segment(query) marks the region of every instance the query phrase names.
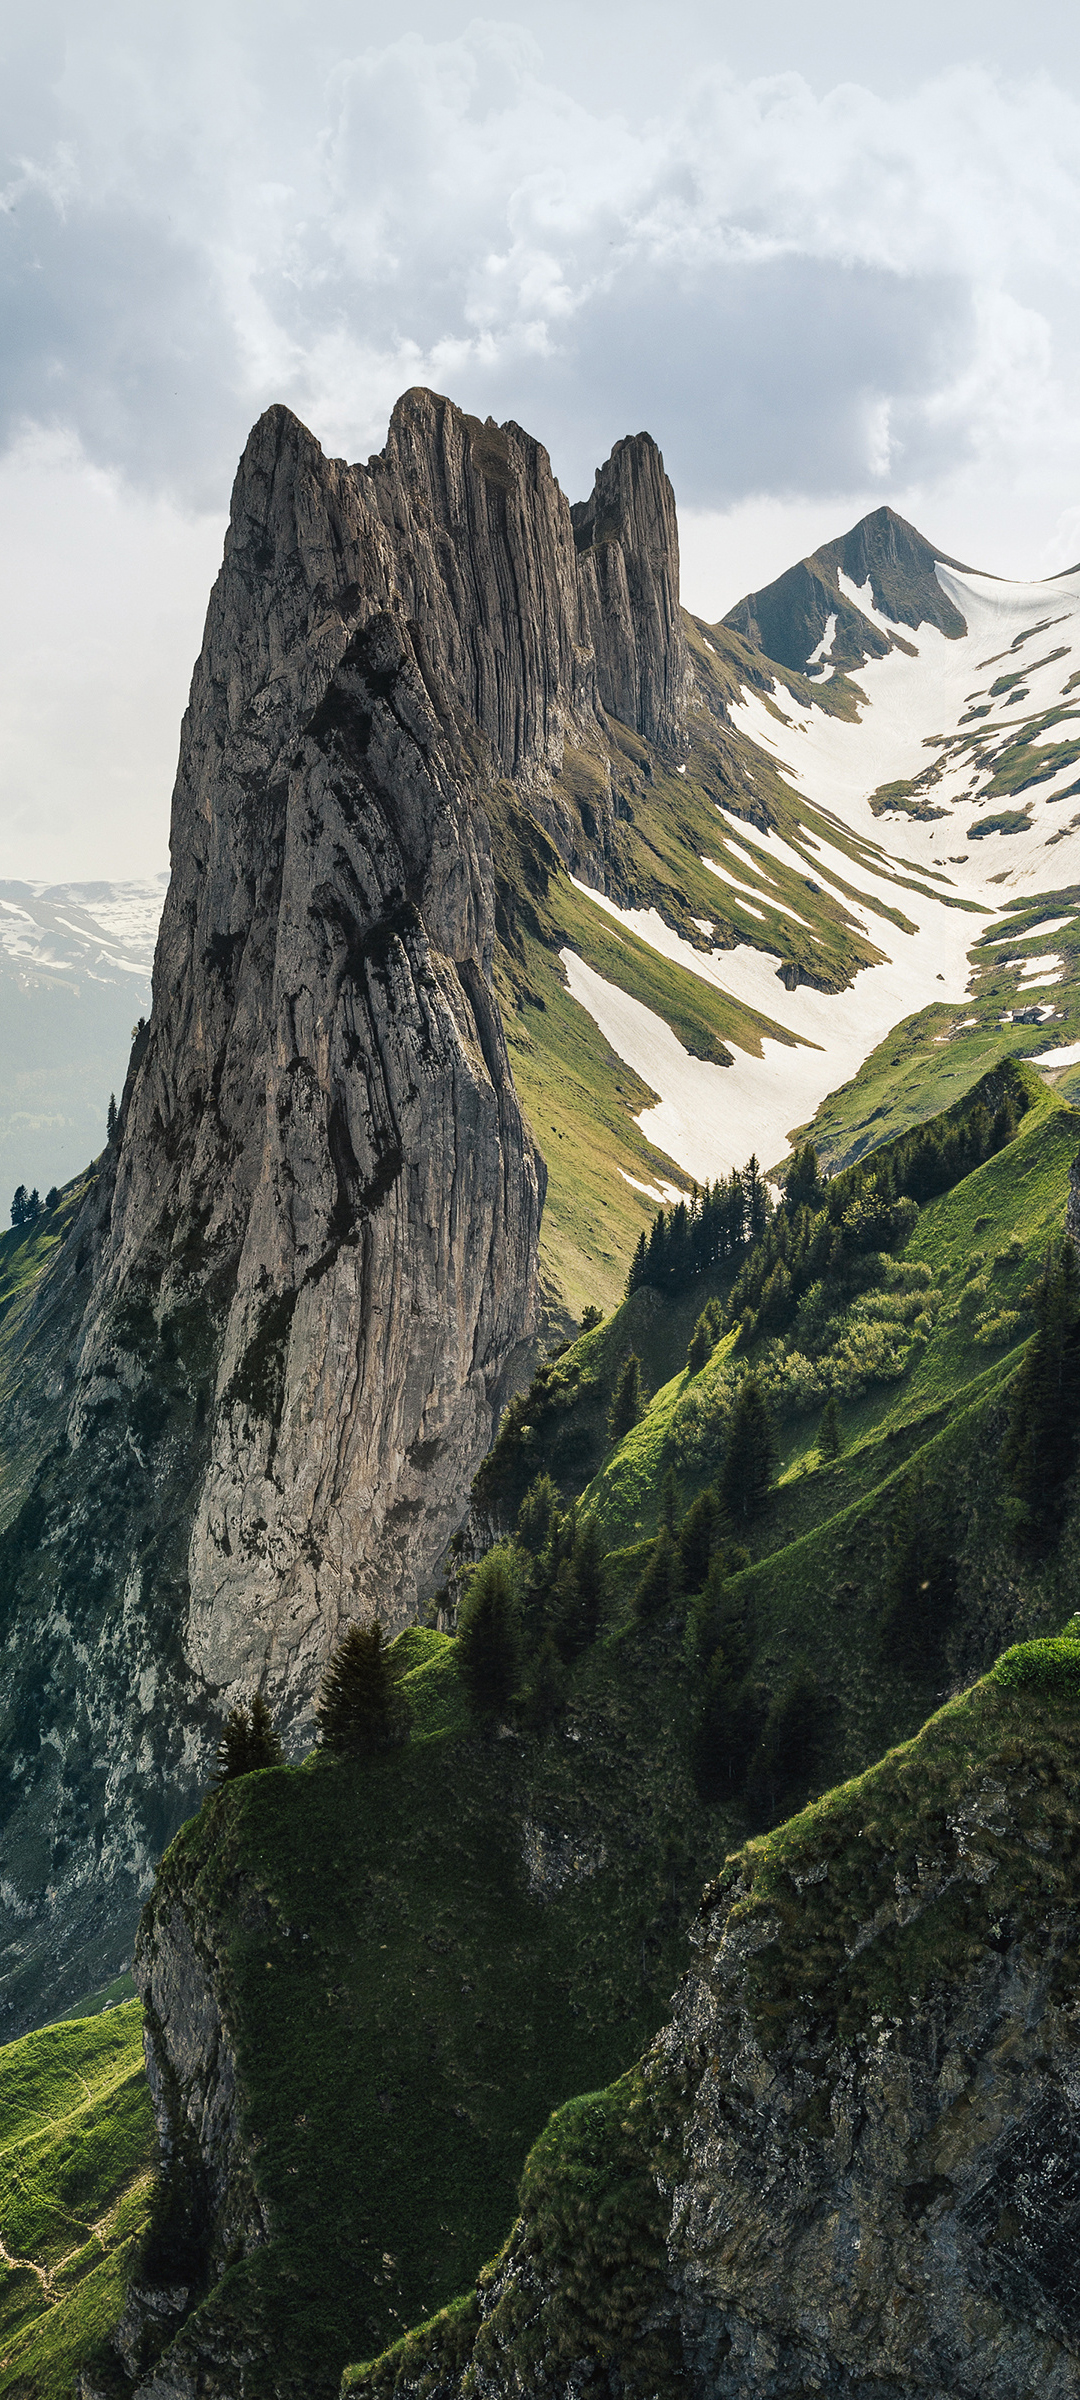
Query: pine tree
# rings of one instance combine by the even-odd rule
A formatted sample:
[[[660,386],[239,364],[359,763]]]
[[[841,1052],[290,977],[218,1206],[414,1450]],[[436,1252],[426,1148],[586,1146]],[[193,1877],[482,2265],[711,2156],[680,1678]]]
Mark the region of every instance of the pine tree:
[[[609,1431],[613,1441],[619,1441],[638,1422],[643,1412],[643,1401],[640,1360],[633,1351],[625,1362],[616,1385],[608,1419]]]
[[[663,1476],[661,1488],[661,1511],[662,1521],[672,1535],[676,1533],[680,1510],[680,1489],[674,1464],[669,1463]]]
[[[591,1331],[598,1327],[604,1321],[603,1312],[593,1304],[588,1304],[583,1312],[578,1330],[579,1336]]]
[[[381,1623],[376,1618],[369,1625],[351,1624],[331,1657],[324,1676],[316,1708],[324,1748],[340,1756],[358,1758],[389,1745],[405,1731],[406,1711],[402,1696],[396,1687]]]
[[[678,1535],[678,1544],[682,1582],[686,1592],[695,1593],[704,1587],[714,1552],[718,1547],[724,1531],[723,1513],[715,1493],[707,1488],[698,1494],[683,1518]]]
[[[12,1200],[10,1213],[12,1226],[21,1228],[27,1221],[27,1212],[29,1200],[29,1194],[25,1185],[21,1183],[16,1189]]]
[[[714,1653],[707,1670],[691,1748],[693,1776],[699,1797],[708,1802],[734,1799],[741,1789],[761,1732],[761,1711],[759,1701],[737,1658],[732,1658],[723,1644]]]
[[[456,1640],[456,1657],[460,1677],[471,1705],[481,1716],[505,1715],[517,1687],[520,1665],[520,1644],[517,1595],[512,1552],[502,1544],[488,1552],[474,1572],[460,1610]]]
[[[888,1660],[911,1674],[924,1677],[940,1671],[945,1638],[956,1600],[959,1568],[946,1543],[940,1524],[941,1501],[917,1471],[900,1491],[894,1504],[883,1583],[884,1611],[881,1626],[882,1651]]]
[[[599,1627],[604,1595],[604,1555],[598,1528],[587,1518],[575,1533],[572,1551],[560,1568],[549,1603],[550,1623],[558,1653],[564,1663],[570,1664],[595,1640]]]
[[[633,1597],[633,1613],[640,1622],[651,1623],[662,1617],[678,1597],[681,1586],[679,1554],[671,1532],[666,1524],[662,1524],[656,1537],[648,1560]]]
[[[686,1364],[688,1373],[693,1376],[700,1372],[708,1362],[723,1330],[723,1310],[720,1302],[714,1298],[708,1302],[697,1319],[688,1348]]]
[[[634,1290],[644,1284],[647,1278],[647,1238],[643,1230],[639,1237],[628,1273],[626,1288],[626,1297],[630,1296]]]
[[[58,1187],[52,1186],[45,1196],[44,1208],[47,1213],[51,1213],[59,1203],[60,1193]]]
[[[833,1391],[827,1398],[820,1422],[817,1444],[818,1454],[823,1461],[832,1461],[840,1457],[843,1447],[843,1437],[836,1395]]]
[[[223,1726],[211,1779],[211,1788],[220,1788],[226,1783],[248,1773],[282,1765],[285,1761],[282,1746],[262,1692],[256,1691],[249,1710],[241,1704],[230,1713]]]
[[[720,1498],[735,1526],[742,1526],[759,1514],[766,1500],[775,1461],[775,1444],[768,1407],[756,1376],[748,1373],[739,1385],[729,1420],[725,1455],[719,1482]]]
[[[820,1207],[822,1195],[822,1182],[817,1154],[812,1143],[808,1142],[796,1150],[788,1168],[785,1180],[785,1198],[789,1209],[793,1211],[801,1204],[811,1208]]]
[[[26,1223],[35,1223],[42,1213],[42,1204],[38,1188],[34,1187],[29,1194],[26,1205]]]
[[[818,1754],[822,1708],[822,1698],[818,1682],[805,1662],[799,1662],[770,1708],[749,1769],[747,1799],[754,1817],[763,1824],[777,1821],[805,1796]]]
[[[117,1111],[115,1094],[110,1094],[107,1113],[107,1140],[111,1143],[115,1138],[117,1123]]]
[[[522,1718],[532,1732],[542,1733],[558,1720],[565,1705],[567,1688],[567,1672],[550,1632],[542,1642],[527,1679],[522,1698]]]
[[[526,1493],[518,1514],[516,1536],[519,1545],[534,1557],[542,1553],[549,1539],[553,1522],[560,1515],[559,1492],[550,1475],[543,1473],[536,1477]]]

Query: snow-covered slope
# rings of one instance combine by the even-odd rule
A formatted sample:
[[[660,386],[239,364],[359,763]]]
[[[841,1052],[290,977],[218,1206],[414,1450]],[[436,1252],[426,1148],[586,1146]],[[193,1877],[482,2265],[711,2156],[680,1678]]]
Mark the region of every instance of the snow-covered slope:
[[[659,1095],[637,1120],[656,1146],[697,1179],[728,1169],[754,1147],[765,1160],[782,1157],[787,1139],[903,1019],[942,1001],[958,1013],[931,1037],[941,1044],[977,1028],[997,1030],[1019,1050],[1071,1062],[1080,1021],[1080,986],[1068,933],[1080,923],[1068,902],[1080,899],[1080,570],[1043,583],[1013,584],[944,563],[915,532],[884,511],[733,612],[725,627],[699,628],[698,681],[726,642],[724,716],[753,756],[779,776],[781,799],[750,818],[715,785],[716,847],[700,855],[715,878],[719,941],[708,954],[696,950],[656,912],[601,906],[665,957],[776,1026],[758,1054],[738,1028],[723,1035],[735,1062],[727,1069],[690,1056],[665,1023],[568,949],[562,955],[570,987],[615,1050]],[[840,992],[815,989],[785,966],[765,919],[769,910],[823,938],[819,910],[831,899],[877,953]],[[786,660],[774,666],[753,643],[762,623],[782,631]],[[855,555],[866,573],[857,585],[842,563]],[[694,740],[683,773],[695,775]]]
[[[752,691],[731,711],[735,725],[768,750],[797,789],[865,838],[939,872],[946,887],[980,898],[1028,893],[1075,880],[1080,871],[1080,570],[1050,582],[1016,585],[938,565],[937,578],[968,626],[953,640],[928,623],[883,657],[869,658],[852,674],[861,696],[853,720],[826,713],[811,697],[803,707],[787,688],[775,693],[772,706]],[[869,621],[891,632],[866,586],[849,594]]]

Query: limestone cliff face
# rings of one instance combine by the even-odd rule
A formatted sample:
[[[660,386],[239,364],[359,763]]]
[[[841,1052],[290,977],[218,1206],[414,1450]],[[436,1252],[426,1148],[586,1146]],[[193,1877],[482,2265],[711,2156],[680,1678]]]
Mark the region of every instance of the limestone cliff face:
[[[571,509],[587,615],[596,660],[597,686],[603,708],[660,748],[682,746],[687,661],[679,611],[679,553],[675,501],[659,452],[646,435],[622,439],[597,473],[591,498]]]
[[[407,1620],[461,1505],[462,1477],[486,1446],[502,1377],[529,1328],[542,1173],[518,1111],[490,984],[491,894],[487,834],[455,736],[436,717],[407,624],[386,612],[349,637],[302,723],[281,694],[231,738],[212,666],[189,727],[183,837],[156,964],[161,1006],[126,1109],[108,1243],[83,1348],[75,1427],[95,1405],[99,1373],[108,1373],[114,1301],[138,1282],[159,1316],[192,1299],[190,1270],[178,1260],[198,1227],[199,1281],[218,1281],[220,1332],[206,1463],[190,1532],[187,1649],[194,1672],[216,1694],[258,1678],[287,1711],[302,1703],[343,1618],[378,1610],[394,1628]],[[237,779],[236,750],[259,791],[257,812]],[[222,807],[206,780],[228,783],[240,805]]]
[[[312,1693],[343,1622],[377,1611],[391,1630],[409,1621],[455,1524],[535,1325],[536,1250],[545,1174],[515,1097],[493,986],[494,878],[485,800],[500,777],[525,794],[549,785],[567,739],[597,739],[602,701],[661,715],[679,635],[634,562],[654,553],[666,482],[647,436],[627,445],[611,490],[632,613],[619,627],[621,688],[594,649],[595,587],[581,570],[570,511],[539,443],[418,390],[397,404],[384,451],[365,466],[329,459],[289,411],[273,408],[254,428],[238,472],[226,545],[184,722],[172,820],[172,874],[155,964],[153,1016],[136,1041],[117,1128],[84,1211],[28,1315],[11,1424],[38,1462],[23,1509],[5,1537],[8,1810],[0,1852],[0,1889],[9,1905],[0,1980],[12,2032],[33,2015],[46,1981],[52,2008],[116,1970],[152,1860],[199,1790],[222,1713],[259,1683],[295,1745],[310,1737]],[[675,571],[673,514],[658,592]],[[51,1444],[42,1452],[42,1387],[46,1378]],[[634,639],[659,655],[633,668]]]

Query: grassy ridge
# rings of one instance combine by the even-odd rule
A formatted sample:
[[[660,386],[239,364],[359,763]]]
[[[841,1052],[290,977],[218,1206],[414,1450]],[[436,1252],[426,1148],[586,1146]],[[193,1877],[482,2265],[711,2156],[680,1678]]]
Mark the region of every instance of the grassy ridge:
[[[121,2315],[126,2280],[148,2229],[154,2190],[154,2127],[143,2065],[141,2004],[132,2001],[92,2017],[52,2025],[0,2049],[0,2389],[30,2400],[66,2400],[76,2370],[94,2358]]]

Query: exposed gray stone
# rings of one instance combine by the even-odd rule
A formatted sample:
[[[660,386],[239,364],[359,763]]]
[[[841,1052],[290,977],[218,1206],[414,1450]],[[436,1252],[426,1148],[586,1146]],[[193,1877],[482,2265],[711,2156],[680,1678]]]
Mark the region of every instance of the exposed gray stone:
[[[410,391],[395,408],[385,450],[365,466],[331,459],[289,411],[274,407],[254,427],[238,471],[224,553],[184,719],[151,1021],[136,1039],[116,1132],[79,1221],[16,1326],[17,1380],[6,1434],[28,1498],[7,1537],[4,1762],[12,1799],[0,1846],[0,2026],[12,2033],[117,1971],[157,1854],[199,1795],[222,1715],[259,1684],[296,1752],[312,1737],[312,1695],[343,1623],[377,1612],[391,1631],[411,1620],[454,1526],[536,1325],[536,1254],[545,1171],[517,1106],[492,980],[494,881],[485,799],[503,776],[542,800],[570,737],[597,742],[602,702],[670,735],[681,677],[674,508],[655,445],[635,436],[600,476],[582,552],[544,449],[514,425],[480,424],[431,392]],[[608,624],[596,549],[625,602]]]

